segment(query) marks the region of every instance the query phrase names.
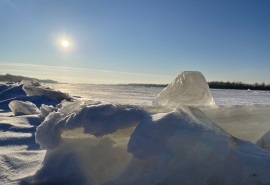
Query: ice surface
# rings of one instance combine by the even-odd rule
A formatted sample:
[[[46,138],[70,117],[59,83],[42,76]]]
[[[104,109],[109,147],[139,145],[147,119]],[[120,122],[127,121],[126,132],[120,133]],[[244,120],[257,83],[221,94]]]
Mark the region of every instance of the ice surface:
[[[152,101],[156,96],[163,88],[157,87],[140,86],[120,85],[104,85],[84,84],[48,84],[55,89],[57,89],[63,92],[66,92],[72,96],[81,96],[80,100],[85,101],[90,100],[95,101],[99,101],[103,103],[109,103],[124,104],[137,105],[141,106],[145,105],[149,106],[152,105]]]
[[[153,102],[154,105],[173,106],[175,106],[179,104],[186,105],[211,105],[215,104],[214,100],[212,96],[208,85],[204,77],[200,72],[194,71],[184,71],[179,74],[169,85],[158,94]]]
[[[253,90],[249,91],[249,92],[245,90],[227,89],[211,89],[211,93],[217,105],[244,105],[261,104],[265,104],[269,105],[270,103],[270,91],[261,91]]]
[[[256,141],[256,145],[257,145],[262,148],[270,152],[270,130],[264,134],[261,138]]]
[[[14,100],[10,102],[9,105],[8,105],[11,110],[15,116],[24,115],[30,115],[37,114],[41,114],[40,110],[38,109],[36,105],[31,102],[27,101],[23,102],[25,101],[23,101]]]
[[[57,113],[50,113],[43,123],[37,128],[36,139],[40,146],[47,149],[42,168],[33,176],[27,177],[22,181],[26,184],[36,183],[83,184],[102,184],[107,185],[136,184],[169,184],[177,182],[189,184],[228,184],[265,184],[270,183],[270,154],[251,143],[237,139],[229,134],[212,122],[198,109],[185,106],[179,106],[173,111],[168,113],[150,114],[141,109],[118,106],[110,104],[101,104],[83,107],[77,112],[63,118]],[[91,135],[86,138],[66,138],[60,135],[65,131],[75,130],[82,127],[85,134]],[[128,140],[123,140],[123,136],[118,131],[128,129],[138,125]]]
[[[269,114],[270,110],[270,105],[259,105],[253,104],[255,105],[226,105],[218,106],[204,107],[200,109],[214,122],[220,126],[229,133],[234,136],[240,139],[250,141],[254,143],[267,131],[270,130],[270,118]]]
[[[80,100],[93,100],[100,101],[104,103],[128,104],[132,105],[145,106],[152,106],[152,102],[155,97],[165,88],[161,87],[137,86],[127,85],[105,85],[83,84],[47,84],[50,86],[63,92],[66,92],[72,96],[81,96]],[[264,104],[270,104],[270,91],[253,91],[247,92],[246,90],[216,89],[210,89],[215,102],[218,105],[241,105]]]

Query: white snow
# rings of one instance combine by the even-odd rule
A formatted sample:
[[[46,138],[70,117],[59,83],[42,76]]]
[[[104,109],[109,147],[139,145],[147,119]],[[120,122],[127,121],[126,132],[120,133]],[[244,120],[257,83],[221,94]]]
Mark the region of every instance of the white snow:
[[[89,184],[94,185],[181,184],[270,184],[270,152],[265,144],[269,143],[269,134],[264,135],[270,128],[270,93],[261,91],[217,90],[209,90],[204,78],[199,72],[185,72],[177,77],[170,85],[171,91],[156,88],[115,85],[50,84],[54,89],[39,84],[34,86],[32,82],[25,86],[31,92],[39,96],[26,97],[21,85],[14,84],[0,87],[0,109],[5,112],[0,113],[0,184]],[[10,117],[11,113],[5,107],[14,97],[18,100],[29,101],[40,107],[40,115],[30,115]],[[61,99],[62,95],[52,96],[55,88],[70,94],[75,98],[71,101],[63,101],[56,106],[60,102],[48,97]],[[155,99],[157,104],[167,106],[152,106],[152,101],[161,90],[163,95]],[[211,93],[216,101],[215,106]],[[186,106],[182,104],[192,105],[197,107]],[[52,92],[46,94],[46,90]]]
[[[68,116],[63,118],[58,113],[50,113],[44,122],[37,128],[36,139],[42,148],[47,149],[42,168],[35,175],[25,178],[22,182],[55,183],[120,185],[124,184],[167,184],[178,182],[189,184],[195,183],[204,184],[211,184],[212,180],[218,184],[222,183],[229,184],[251,184],[270,183],[270,154],[249,142],[239,140],[231,136],[218,126],[210,121],[199,109],[183,106],[179,106],[172,112],[151,115],[143,110],[132,107],[123,107],[110,104],[101,104],[84,107],[76,113],[72,113]],[[65,130],[72,130],[82,127],[83,133],[102,138],[66,138],[61,136]],[[135,126],[138,125],[130,137],[122,135],[120,129],[124,130]],[[125,136],[129,139],[124,140]]]
[[[184,71],[179,74],[169,85],[158,94],[153,102],[154,105],[173,106],[175,106],[179,104],[186,105],[214,105],[215,103],[210,91],[209,87],[204,77],[200,72],[194,71]]]
[[[31,133],[26,133],[20,132],[22,133],[18,132],[10,132],[8,131],[4,132],[0,131],[0,141],[6,140],[10,140],[16,138],[21,138],[19,139],[26,138],[30,138],[32,136]]]

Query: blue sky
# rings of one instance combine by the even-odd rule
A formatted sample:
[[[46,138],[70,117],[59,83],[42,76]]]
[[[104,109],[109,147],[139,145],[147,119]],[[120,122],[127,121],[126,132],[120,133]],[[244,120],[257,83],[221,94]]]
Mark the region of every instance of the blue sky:
[[[218,80],[227,81],[240,81],[249,83],[260,82],[270,83],[270,0],[255,0],[187,0],[183,1],[177,0],[89,0],[0,0],[0,74],[9,73],[34,77],[54,79],[62,82],[83,83],[169,83],[180,71],[189,70],[201,71],[208,81]],[[62,39],[66,39],[71,45],[64,49],[60,43]]]

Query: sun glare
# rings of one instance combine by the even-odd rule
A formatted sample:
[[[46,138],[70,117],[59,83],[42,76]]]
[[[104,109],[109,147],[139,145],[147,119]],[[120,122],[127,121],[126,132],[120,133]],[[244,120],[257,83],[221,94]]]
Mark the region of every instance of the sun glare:
[[[63,47],[68,47],[69,46],[69,42],[66,40],[62,40],[61,44],[62,44]]]

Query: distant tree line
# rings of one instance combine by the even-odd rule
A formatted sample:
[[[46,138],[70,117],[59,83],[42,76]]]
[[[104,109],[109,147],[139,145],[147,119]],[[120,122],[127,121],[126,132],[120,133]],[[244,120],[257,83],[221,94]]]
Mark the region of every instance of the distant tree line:
[[[211,81],[213,82],[208,82],[209,87],[213,89],[232,89],[249,90],[247,89],[254,90],[270,90],[270,84],[266,85],[265,83],[245,84],[247,83],[237,82],[229,82],[215,81]],[[164,88],[168,86],[168,84],[125,84],[127,85],[132,86],[136,86],[153,87],[164,87]]]
[[[270,84],[266,85],[265,83],[245,84],[247,83],[237,82],[229,82],[215,81],[211,81],[213,82],[208,82],[210,88],[217,89],[239,89],[246,90],[250,89],[251,90],[270,90]]]
[[[34,79],[38,81],[38,82],[45,83],[59,83],[56,81],[47,79],[43,80],[38,79],[34,78],[27,77],[21,76],[19,76],[8,74],[4,75],[0,75],[0,81],[13,82],[21,82],[21,80],[30,80]]]
[[[169,85],[167,84],[138,84],[132,83],[130,84],[119,84],[121,85],[136,86],[151,87],[166,87]]]

